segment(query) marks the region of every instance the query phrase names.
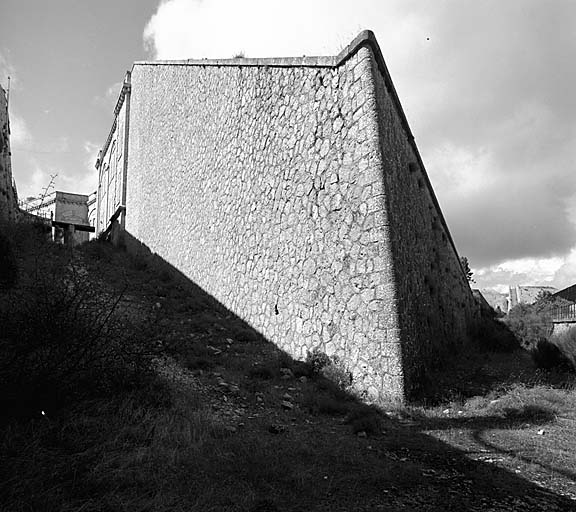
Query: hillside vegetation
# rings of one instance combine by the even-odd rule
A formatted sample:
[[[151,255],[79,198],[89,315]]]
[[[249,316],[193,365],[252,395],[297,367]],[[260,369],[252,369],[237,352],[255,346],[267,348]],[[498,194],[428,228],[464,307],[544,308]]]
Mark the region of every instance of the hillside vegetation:
[[[167,264],[134,256],[97,240],[72,251],[45,241],[44,229],[30,225],[1,227],[0,247],[11,267],[1,265],[0,280],[0,511],[226,511],[529,510],[575,510],[576,457],[576,396],[570,372],[537,370],[527,351],[497,352],[487,349],[469,353],[439,379],[435,401],[398,408],[378,408],[359,402],[348,390],[349,378],[339,362],[313,352],[305,363],[293,360]]]

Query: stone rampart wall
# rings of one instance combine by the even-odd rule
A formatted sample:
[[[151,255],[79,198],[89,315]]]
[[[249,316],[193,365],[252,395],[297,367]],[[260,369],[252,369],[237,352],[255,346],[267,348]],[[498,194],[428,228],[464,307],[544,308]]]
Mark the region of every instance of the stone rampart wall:
[[[126,211],[126,230],[285,351],[300,359],[313,348],[339,357],[352,372],[355,389],[372,399],[403,398],[417,387],[417,381],[450,344],[463,341],[467,312],[472,300],[456,254],[394,95],[387,91],[386,76],[379,71],[379,51],[371,39],[361,39],[335,65],[333,57],[297,65],[282,60],[272,64],[166,63],[136,63],[132,72]]]
[[[15,186],[12,174],[11,161],[10,136],[10,131],[8,107],[7,94],[1,86],[0,89],[0,220],[15,220],[18,214],[18,200]]]
[[[477,309],[443,216],[401,109],[392,83],[383,65],[372,53],[371,64],[375,79],[376,101],[375,113],[378,120],[382,166],[390,246],[397,290],[398,317],[403,338],[402,349],[407,394],[423,391],[419,388],[428,384],[425,375],[444,361],[467,337],[467,325],[476,313]]]

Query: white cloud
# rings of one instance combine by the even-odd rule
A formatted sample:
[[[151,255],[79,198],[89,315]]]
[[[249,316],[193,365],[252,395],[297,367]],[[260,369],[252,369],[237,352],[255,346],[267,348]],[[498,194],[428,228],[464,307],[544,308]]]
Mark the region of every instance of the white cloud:
[[[523,258],[504,261],[498,264],[473,270],[476,287],[492,289],[504,293],[510,285],[524,285],[551,286],[561,289],[576,283],[576,248],[573,248],[567,255],[549,258]]]
[[[429,154],[426,167],[434,177],[435,186],[442,191],[445,196],[455,195],[460,198],[465,198],[477,194],[481,194],[499,182],[499,177],[496,172],[491,152],[485,148],[472,148],[458,147],[448,142],[434,148]]]
[[[10,89],[17,89],[19,86],[19,82],[16,70],[9,57],[9,52],[4,49],[0,49],[0,85],[6,90],[8,86],[8,79],[10,76]]]
[[[228,58],[241,51],[248,57],[316,55],[334,55],[363,29],[374,27],[375,23],[387,30],[386,41],[404,43],[392,45],[401,51],[405,51],[411,33],[418,32],[420,22],[416,15],[393,16],[402,3],[398,0],[387,2],[388,17],[378,16],[375,21],[375,13],[382,13],[381,2],[374,0],[357,0],[352,9],[348,2],[323,0],[294,0],[290,2],[273,2],[266,0],[171,0],[162,3],[145,28],[144,37],[147,48],[153,57],[159,59],[212,58]]]
[[[96,181],[96,177],[94,173],[85,173],[81,175],[77,174],[72,175],[64,174],[58,176],[58,186],[57,190],[60,190],[75,193],[88,195],[95,191],[97,187]]]
[[[26,165],[28,172],[24,174],[20,173],[16,177],[19,199],[23,200],[29,197],[40,197],[48,187],[51,179],[51,175],[56,174],[54,171],[49,170],[46,166],[41,164],[34,156],[26,156]],[[57,184],[57,177],[54,186],[49,188],[48,193],[54,191]]]
[[[99,107],[107,111],[112,111],[115,105],[122,88],[123,80],[112,83],[106,90],[102,95],[98,95],[93,98],[93,103]]]
[[[94,173],[94,169],[99,150],[101,149],[100,145],[91,141],[86,140],[84,143],[83,148],[85,156],[85,163],[86,169],[93,173]]]
[[[25,145],[29,144],[33,142],[33,138],[31,133],[24,119],[18,115],[17,115],[12,112],[10,114],[10,142],[12,147]]]

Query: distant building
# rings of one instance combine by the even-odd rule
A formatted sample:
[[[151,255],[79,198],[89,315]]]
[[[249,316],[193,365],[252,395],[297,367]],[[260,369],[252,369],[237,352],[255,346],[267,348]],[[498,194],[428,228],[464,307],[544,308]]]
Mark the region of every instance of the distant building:
[[[52,237],[55,242],[64,243],[68,245],[76,245],[88,241],[90,232],[94,232],[94,226],[90,224],[89,217],[89,196],[87,195],[56,191],[42,198],[36,199],[25,204],[24,211],[35,216],[48,221],[52,227]]]
[[[6,92],[0,85],[0,219],[5,219],[14,220],[18,213],[18,201],[15,183],[13,179],[11,165],[10,132],[10,128],[8,108],[8,97]]]
[[[508,311],[520,303],[529,304],[533,304],[541,293],[546,292],[553,294],[558,290],[556,288],[548,286],[510,286],[509,303],[509,307]]]

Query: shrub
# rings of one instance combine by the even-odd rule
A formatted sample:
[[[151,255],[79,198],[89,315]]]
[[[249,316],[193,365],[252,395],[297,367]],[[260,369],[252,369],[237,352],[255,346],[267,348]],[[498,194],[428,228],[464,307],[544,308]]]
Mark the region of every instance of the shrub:
[[[314,374],[320,374],[321,370],[327,365],[331,362],[329,356],[323,352],[317,349],[312,350],[314,351],[308,351],[307,354],[306,362],[311,368]]]
[[[8,300],[0,302],[0,401],[5,404],[16,403],[30,403],[32,409],[63,406],[83,398],[109,395],[125,389],[134,388],[149,380],[152,375],[149,364],[153,351],[146,342],[146,326],[131,323],[120,306],[124,293],[109,291],[84,271],[81,262],[70,253],[49,245],[42,258],[36,260],[32,271],[20,285],[9,292]],[[135,311],[131,310],[130,315],[135,316]]]
[[[511,310],[505,323],[519,341],[522,347],[529,350],[536,347],[541,340],[546,339],[550,336],[552,329],[552,325],[551,316],[552,308],[537,303],[533,305],[520,304],[516,306]]]
[[[323,377],[340,389],[345,390],[349,388],[352,384],[352,374],[347,369],[340,359],[336,356],[331,357],[315,348],[312,352],[307,353],[306,365],[310,368],[312,375],[319,375]]]
[[[348,389],[352,384],[352,375],[338,358],[334,357],[329,363],[322,368],[321,373],[324,377],[335,383],[339,387],[343,389]]]

